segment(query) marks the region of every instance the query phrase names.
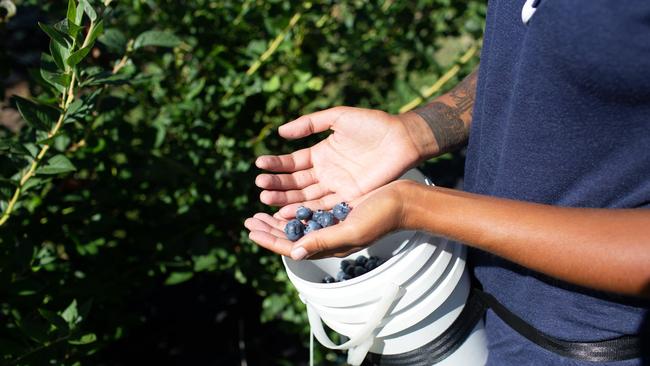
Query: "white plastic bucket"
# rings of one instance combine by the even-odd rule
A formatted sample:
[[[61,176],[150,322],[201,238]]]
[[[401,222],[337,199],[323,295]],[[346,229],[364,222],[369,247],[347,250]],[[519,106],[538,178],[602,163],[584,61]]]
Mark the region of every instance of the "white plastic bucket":
[[[389,355],[404,353],[419,348],[433,340],[445,331],[456,319],[462,310],[470,290],[469,278],[465,265],[465,247],[423,232],[401,231],[386,236],[364,249],[344,259],[353,259],[361,255],[370,256],[374,255],[388,260],[379,267],[351,280],[327,284],[321,282],[325,275],[336,276],[343,258],[295,261],[287,257],[282,258],[289,277],[307,308],[308,317],[313,334],[322,345],[331,349],[348,350],[348,364],[359,365],[368,352]],[[474,329],[471,334],[454,353],[438,364],[446,366],[483,365],[488,357],[484,330],[481,322]],[[340,346],[329,340],[322,323],[350,339]],[[428,183],[419,171],[410,171],[405,178]]]

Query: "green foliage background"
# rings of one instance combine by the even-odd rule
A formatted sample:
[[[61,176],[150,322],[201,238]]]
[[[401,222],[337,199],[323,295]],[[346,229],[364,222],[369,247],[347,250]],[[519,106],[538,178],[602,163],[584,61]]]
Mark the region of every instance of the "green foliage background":
[[[93,7],[103,14],[103,34],[77,70],[87,83],[74,91],[83,106],[51,144],[46,160],[60,153],[75,167],[37,175],[38,183],[22,194],[9,220],[0,229],[0,365],[110,365],[133,364],[142,357],[151,357],[155,349],[133,344],[154,344],[161,364],[180,364],[184,352],[154,330],[167,328],[189,333],[180,336],[207,340],[205,363],[234,364],[249,356],[249,364],[297,364],[306,360],[307,328],[302,306],[285,275],[279,258],[250,243],[241,222],[257,211],[270,210],[258,203],[253,160],[259,154],[289,152],[316,140],[287,143],[274,133],[279,125],[305,113],[337,105],[351,105],[382,109],[395,113],[435,83],[470,47],[480,45],[485,9],[484,2],[439,0],[350,1],[228,0],[221,1],[132,0],[96,2]],[[33,71],[24,75],[36,100],[55,104],[60,93],[40,77],[39,63],[20,61],[27,51],[48,52],[48,38],[33,22],[31,34],[44,40],[25,47],[17,42],[14,23],[26,12],[36,13],[39,20],[50,25],[66,17],[65,1],[19,1],[16,16],[0,24],[2,93],[23,63]],[[37,147],[42,135],[35,126],[25,125],[18,132],[0,128],[1,149],[0,207],[5,210],[13,192],[16,177],[33,158],[19,146]],[[460,66],[439,92],[452,86],[478,63],[476,56]],[[432,171],[462,160],[461,156],[449,156],[429,163]],[[174,325],[150,310],[171,303]],[[316,354],[320,363],[340,363],[341,356],[321,350]],[[206,319],[191,314],[196,298],[207,303]],[[290,339],[277,352],[265,350],[273,336]],[[241,321],[232,329],[217,320],[234,312]],[[244,326],[275,332],[267,339],[260,335],[242,334]],[[239,338],[250,342],[247,356],[231,342]],[[461,170],[457,168],[438,177],[453,183]],[[112,70],[117,64],[120,71],[104,80],[98,70]],[[216,326],[206,331],[200,323],[214,321]],[[269,356],[255,359],[256,350]],[[236,312],[232,304],[250,310]]]

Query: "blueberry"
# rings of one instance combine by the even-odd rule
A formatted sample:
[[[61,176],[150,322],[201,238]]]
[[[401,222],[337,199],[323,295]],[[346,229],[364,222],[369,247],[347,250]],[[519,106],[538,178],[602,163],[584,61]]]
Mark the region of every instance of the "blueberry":
[[[362,275],[366,273],[368,271],[363,267],[359,266],[355,266],[354,269],[354,276],[357,277]]]
[[[312,216],[312,211],[308,208],[304,206],[300,206],[297,210],[295,215],[297,219],[302,220],[309,220]]]
[[[368,260],[368,258],[362,255],[355,259],[355,264],[358,266],[364,266],[365,264]]]
[[[286,224],[284,231],[288,239],[292,241],[296,241],[301,238],[304,234],[304,225],[298,219],[293,219]]]
[[[350,211],[350,207],[344,202],[342,202],[334,206],[333,210],[333,214],[337,219],[342,221],[346,218]]]
[[[315,219],[323,228],[330,226],[332,226],[335,222],[335,218],[333,214],[325,211]]]
[[[364,267],[369,271],[375,269],[378,265],[377,266],[378,260],[375,258],[371,257],[365,264]]]
[[[371,256],[370,255],[369,260],[373,260],[378,261],[380,260],[380,258],[376,256]]]
[[[327,275],[323,278],[322,282],[325,283],[333,283],[337,281],[332,277],[333,276],[328,275]]]
[[[378,267],[387,261],[383,259],[379,259],[377,262],[377,267]]]
[[[317,222],[319,221],[319,219],[325,211],[324,211],[320,209],[313,212],[312,217],[311,219]]]
[[[337,275],[337,280],[338,282],[348,280],[352,278],[352,276],[342,271],[339,271]]]
[[[306,234],[310,233],[310,232],[318,230],[322,228],[322,227],[319,223],[315,222],[317,221],[309,220],[306,225],[304,232]]]
[[[348,266],[343,271],[343,272],[351,276],[354,274],[354,271],[356,267],[356,266],[352,264]]]
[[[343,271],[345,271],[346,268],[354,263],[352,260],[343,260],[340,265],[340,269]]]

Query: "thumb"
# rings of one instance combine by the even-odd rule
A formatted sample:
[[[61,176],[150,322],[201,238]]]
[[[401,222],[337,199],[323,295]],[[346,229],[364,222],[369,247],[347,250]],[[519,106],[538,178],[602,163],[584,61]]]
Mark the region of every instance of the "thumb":
[[[291,251],[291,258],[295,260],[301,260],[313,256],[318,253],[325,252],[334,252],[343,251],[347,249],[358,242],[358,236],[351,225],[346,225],[344,222],[315,231],[314,231],[302,237],[299,241],[295,243]]]
[[[346,107],[335,107],[325,110],[316,112],[302,116],[295,120],[287,123],[279,127],[279,134],[283,137],[289,139],[295,139],[305,137],[315,133],[323,132],[329,129],[340,115],[345,112]]]

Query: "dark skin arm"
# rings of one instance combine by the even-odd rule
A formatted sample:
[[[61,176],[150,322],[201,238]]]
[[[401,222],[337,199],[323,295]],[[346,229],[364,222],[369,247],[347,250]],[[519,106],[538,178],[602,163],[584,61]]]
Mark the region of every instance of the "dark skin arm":
[[[419,141],[415,144],[422,149],[420,155],[424,157],[431,157],[457,149],[467,143],[472,117],[472,111],[475,98],[478,72],[477,68],[449,92],[437,98],[427,105],[401,115],[401,117],[407,121],[407,125],[411,127],[412,140]]]
[[[428,231],[460,241],[550,276],[581,286],[628,295],[650,297],[650,210],[632,209],[601,209],[567,208],[497,198],[400,181],[389,184],[349,200],[354,210],[343,223],[308,234],[294,244],[286,239],[282,231],[286,220],[259,213],[244,223],[250,231],[250,238],[261,246],[296,259],[344,256],[359,250],[384,234],[397,229],[416,229]],[[422,108],[397,116],[406,130],[412,145],[417,151],[418,161],[455,149],[467,142],[476,87],[477,70],[451,91]]]
[[[259,214],[244,223],[251,230],[250,238],[261,246],[296,259],[344,256],[361,249],[383,235],[398,229],[413,229],[427,231],[456,240],[497,255],[526,267],[573,284],[605,291],[650,298],[650,210],[638,209],[601,209],[569,208],[503,199],[436,187],[430,187],[407,181],[397,181],[383,187],[354,202],[352,211],[346,220],[336,225],[310,233],[294,243],[287,240],[282,232],[285,222],[265,214]]]

